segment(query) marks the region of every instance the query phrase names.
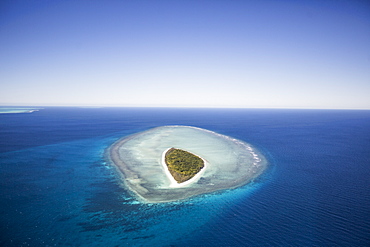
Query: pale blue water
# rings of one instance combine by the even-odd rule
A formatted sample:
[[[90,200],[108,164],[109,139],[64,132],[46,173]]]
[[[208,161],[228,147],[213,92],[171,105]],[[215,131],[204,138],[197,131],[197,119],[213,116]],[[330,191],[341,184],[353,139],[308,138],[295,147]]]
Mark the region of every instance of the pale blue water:
[[[284,110],[176,109],[114,108],[89,109],[77,108],[46,108],[30,114],[0,114],[0,220],[0,246],[269,246],[369,246],[370,240],[370,111]],[[141,204],[122,186],[114,169],[105,162],[104,149],[121,137],[162,125],[189,125],[207,129],[245,141],[257,147],[270,161],[270,167],[264,175],[252,183],[237,189],[196,197],[182,202],[159,204]]]
[[[37,111],[40,109],[38,108],[30,108],[24,107],[26,108],[14,107],[0,107],[0,114],[4,114],[19,113],[31,113],[35,111]]]

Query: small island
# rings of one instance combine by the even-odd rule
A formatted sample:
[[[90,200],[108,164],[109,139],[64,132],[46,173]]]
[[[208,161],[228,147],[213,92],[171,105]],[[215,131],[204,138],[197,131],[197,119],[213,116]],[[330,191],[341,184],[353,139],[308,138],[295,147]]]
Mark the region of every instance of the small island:
[[[167,166],[169,171],[174,179],[179,183],[182,183],[192,178],[201,171],[204,167],[204,161],[199,157],[189,152],[179,149],[174,148],[170,148],[165,155],[165,162]]]
[[[147,203],[161,203],[182,200],[203,194],[240,187],[254,180],[266,169],[268,163],[265,157],[255,148],[251,144],[208,130],[190,126],[161,126],[118,139],[107,150],[108,161],[116,168],[123,186],[133,193],[139,201]]]

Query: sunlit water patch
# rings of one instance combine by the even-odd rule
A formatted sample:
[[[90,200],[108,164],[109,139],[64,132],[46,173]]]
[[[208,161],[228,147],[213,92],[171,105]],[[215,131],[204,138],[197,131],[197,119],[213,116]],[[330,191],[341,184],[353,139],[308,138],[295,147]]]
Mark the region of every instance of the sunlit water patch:
[[[267,161],[263,155],[251,145],[236,139],[207,130],[188,126],[162,126],[123,139],[117,142],[110,148],[109,152],[110,158],[123,174],[124,184],[146,202],[165,202],[178,200],[191,197],[197,195],[241,186],[249,182],[260,175],[265,169],[267,165]],[[206,166],[201,172],[200,176],[192,183],[188,183],[184,186],[173,186],[173,182],[166,172],[163,162],[163,153],[171,147],[182,149],[188,151],[201,157],[206,161]]]

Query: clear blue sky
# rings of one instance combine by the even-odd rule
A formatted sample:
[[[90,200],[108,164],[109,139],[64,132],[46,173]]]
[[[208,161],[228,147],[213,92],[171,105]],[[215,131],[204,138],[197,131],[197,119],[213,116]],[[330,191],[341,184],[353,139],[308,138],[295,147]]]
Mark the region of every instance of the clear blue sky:
[[[0,4],[0,105],[69,105],[92,106],[150,106],[195,107],[358,108],[370,109],[370,2],[353,0],[287,1],[188,0],[114,1],[31,1],[3,0]]]

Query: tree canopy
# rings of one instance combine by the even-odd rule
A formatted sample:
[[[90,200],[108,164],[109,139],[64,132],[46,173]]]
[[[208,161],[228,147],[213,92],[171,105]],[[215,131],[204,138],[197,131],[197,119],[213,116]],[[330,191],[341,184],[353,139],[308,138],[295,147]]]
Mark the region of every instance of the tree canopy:
[[[172,148],[166,152],[165,157],[165,161],[167,166],[170,172],[177,182],[183,182],[188,180],[195,176],[204,166],[204,161],[199,157],[189,152],[180,149]]]

